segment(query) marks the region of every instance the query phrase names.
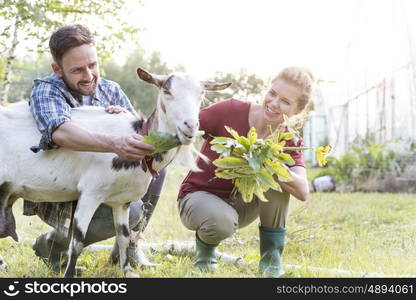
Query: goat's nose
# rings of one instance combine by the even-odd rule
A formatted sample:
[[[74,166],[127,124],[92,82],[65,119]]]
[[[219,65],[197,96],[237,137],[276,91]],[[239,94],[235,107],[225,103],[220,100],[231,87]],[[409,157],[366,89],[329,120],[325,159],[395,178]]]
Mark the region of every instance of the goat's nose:
[[[198,121],[188,120],[186,121],[184,121],[184,123],[187,128],[188,129],[192,132],[197,130],[199,127],[199,123]]]

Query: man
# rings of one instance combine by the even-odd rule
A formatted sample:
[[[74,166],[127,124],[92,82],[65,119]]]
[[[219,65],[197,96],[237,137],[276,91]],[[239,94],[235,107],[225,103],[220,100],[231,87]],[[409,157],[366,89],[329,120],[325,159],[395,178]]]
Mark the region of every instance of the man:
[[[88,29],[81,25],[63,26],[50,37],[49,45],[53,60],[52,67],[54,74],[44,78],[35,80],[32,89],[30,102],[31,110],[42,136],[39,146],[41,150],[50,150],[63,147],[76,151],[103,152],[113,152],[123,159],[137,161],[141,160],[153,151],[154,147],[141,141],[141,136],[137,134],[129,136],[112,136],[87,131],[71,121],[71,108],[83,105],[104,106],[108,113],[123,113],[127,110],[133,114],[137,115],[128,98],[116,83],[100,78],[97,55],[94,39]],[[24,215],[32,215],[37,214],[41,219],[56,229],[38,237],[33,246],[36,255],[46,262],[57,272],[61,271],[65,264],[65,257],[69,244],[71,223],[76,202],[50,203],[35,203],[24,201]],[[85,246],[89,244],[109,238],[115,235],[111,208],[105,205],[100,205],[91,221],[85,240]],[[134,230],[143,230],[153,210],[149,208],[143,215],[142,208],[143,201],[139,200],[131,203],[130,208],[130,227]],[[160,176],[152,181],[147,194],[143,199],[154,206],[158,199],[165,175],[163,171]],[[130,243],[128,251],[129,261],[132,265],[141,264],[140,258],[147,262],[143,256],[136,252],[136,247],[135,243]],[[117,261],[116,253],[112,253],[112,260]]]

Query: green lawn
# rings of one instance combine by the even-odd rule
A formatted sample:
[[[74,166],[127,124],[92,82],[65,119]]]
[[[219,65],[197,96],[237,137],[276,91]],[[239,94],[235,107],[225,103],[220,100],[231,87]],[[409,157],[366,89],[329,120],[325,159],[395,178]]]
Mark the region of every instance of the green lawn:
[[[289,219],[287,244],[283,257],[283,263],[289,265],[286,277],[362,277],[367,273],[401,277],[416,274],[416,227],[414,221],[416,217],[416,195],[395,194],[357,193],[353,194],[325,193],[316,193],[311,196],[310,200],[304,203],[293,199],[291,203],[291,215]],[[233,237],[220,244],[219,251],[241,257],[249,264],[243,267],[220,262],[220,268],[213,274],[201,273],[193,269],[193,256],[170,256],[148,253],[149,259],[161,265],[153,269],[137,270],[141,277],[257,277],[258,246],[258,231],[256,222],[240,230]],[[53,273],[34,255],[28,240],[50,229],[36,217],[25,217],[21,215],[21,203],[14,205],[19,237],[23,241],[17,244],[9,238],[0,240],[0,252],[9,265],[8,273],[0,273],[1,277],[54,277],[63,275]],[[176,205],[176,197],[179,185],[185,174],[180,169],[171,169],[163,194],[146,232],[146,241],[160,243],[170,240],[192,241],[195,234],[182,226],[178,215]],[[84,273],[84,277],[115,277],[122,276],[119,267],[107,263],[108,251],[85,251],[78,261],[79,265],[85,266],[89,269]],[[339,273],[330,269],[345,270],[352,273]],[[111,244],[113,240],[109,240],[104,243]]]

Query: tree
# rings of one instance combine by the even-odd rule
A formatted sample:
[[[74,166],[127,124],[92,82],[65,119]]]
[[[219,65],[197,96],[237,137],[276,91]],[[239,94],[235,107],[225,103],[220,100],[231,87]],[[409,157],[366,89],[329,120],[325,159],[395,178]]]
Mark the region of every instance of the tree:
[[[34,78],[40,78],[52,74],[51,63],[51,58],[44,56],[42,56],[36,59],[32,58],[23,60],[21,59],[16,60],[14,64],[12,81],[11,86],[8,97],[10,100],[10,102],[14,102],[29,99],[31,93],[31,89],[33,82]]]
[[[141,110],[144,114],[149,115],[155,107],[155,101],[159,90],[154,86],[140,80],[137,75],[136,68],[141,67],[156,74],[168,74],[174,71],[184,71],[184,66],[168,67],[167,63],[162,60],[161,56],[158,52],[154,52],[147,54],[144,49],[138,48],[127,57],[125,63],[121,65],[116,63],[113,59],[108,59],[100,63],[100,68],[101,76],[114,81],[118,83],[129,98],[136,109]],[[51,59],[45,56],[41,56],[36,59],[19,60],[15,62],[12,86],[10,90],[10,99],[17,101],[30,98],[32,82],[36,78],[43,77],[52,73],[51,66]]]
[[[97,46],[100,56],[104,57],[115,51],[114,48],[119,47],[123,41],[138,31],[137,28],[130,26],[123,22],[121,12],[124,8],[125,0],[75,0],[71,1],[55,0],[0,0],[0,49],[1,57],[4,62],[4,68],[1,73],[3,82],[2,91],[0,98],[0,102],[7,102],[9,93],[17,47],[24,47],[29,51],[36,51],[41,54],[46,48],[46,42],[49,38],[51,32],[66,23],[73,23],[85,21],[88,16],[88,22],[86,22],[93,30],[94,35],[101,41]],[[31,44],[23,43],[30,39]],[[101,18],[90,18],[96,16]]]
[[[139,79],[136,72],[137,68],[139,67],[143,68],[152,73],[163,75],[168,74],[174,71],[184,71],[184,66],[177,66],[173,68],[168,67],[167,63],[163,61],[159,52],[152,52],[148,56],[143,48],[138,48],[129,55],[126,60],[126,63],[122,66],[117,65],[114,61],[110,61],[103,64],[103,75],[107,78],[119,83],[121,87],[131,101],[134,106],[148,116],[155,109],[155,103],[158,93],[158,89],[154,86]]]
[[[207,105],[213,102],[217,102],[222,99],[234,97],[233,98],[244,100],[261,100],[262,94],[264,90],[266,85],[265,81],[258,76],[257,75],[248,73],[248,72],[242,68],[238,74],[216,72],[214,80],[218,82],[230,82],[234,83],[226,90],[230,92],[211,92],[207,93],[206,97],[209,102],[204,104]]]

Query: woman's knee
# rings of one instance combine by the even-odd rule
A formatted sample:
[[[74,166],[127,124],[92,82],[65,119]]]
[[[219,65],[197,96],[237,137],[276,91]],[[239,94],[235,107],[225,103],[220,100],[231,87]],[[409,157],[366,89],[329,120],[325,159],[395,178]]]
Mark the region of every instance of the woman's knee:
[[[269,190],[265,195],[269,202],[260,202],[260,222],[262,226],[274,228],[285,228],[287,219],[289,212],[289,204],[290,194],[286,192],[282,192],[272,191]]]
[[[197,231],[200,238],[203,241],[210,244],[215,244],[232,235],[238,227],[238,215],[235,209],[228,204],[223,200],[215,195],[206,192],[198,191],[186,195],[178,201],[178,207],[181,220],[185,227],[191,230]]]
[[[207,219],[205,223],[204,221],[198,229],[197,228],[198,236],[205,242],[211,244],[218,244],[223,240],[233,235],[238,227],[238,217],[237,219],[230,216],[214,216]]]

